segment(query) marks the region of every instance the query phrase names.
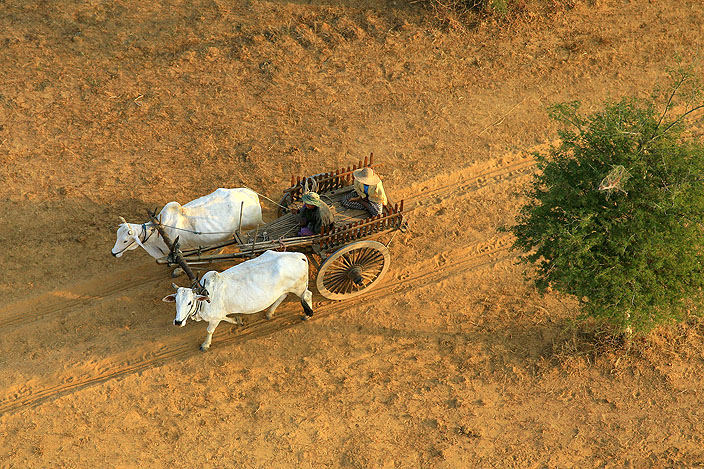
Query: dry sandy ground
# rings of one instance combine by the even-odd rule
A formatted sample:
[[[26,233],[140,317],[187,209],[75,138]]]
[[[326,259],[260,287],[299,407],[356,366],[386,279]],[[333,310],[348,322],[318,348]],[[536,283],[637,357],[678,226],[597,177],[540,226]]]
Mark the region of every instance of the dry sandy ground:
[[[677,328],[660,330],[627,351],[584,326],[574,326],[574,305],[566,298],[538,296],[524,281],[507,236],[496,229],[511,221],[534,167],[530,152],[555,138],[555,127],[545,115],[547,104],[579,98],[590,111],[605,99],[649,92],[678,54],[688,63],[698,58],[704,41],[704,7],[699,1],[598,1],[510,27],[482,24],[468,32],[442,31],[412,7],[369,1],[303,3],[217,0],[188,2],[0,0],[0,265],[4,274],[0,289],[0,467],[447,467],[689,467],[704,464],[703,325],[694,320]],[[271,322],[258,315],[241,328],[221,324],[208,354],[197,351],[206,329],[202,323],[173,327],[174,307],[159,300],[171,291],[169,273],[138,251],[116,260],[109,255],[119,215],[144,222],[145,210],[175,199],[183,203],[218,187],[249,186],[274,198],[293,174],[314,173],[353,162],[371,151],[386,164],[381,174],[390,193],[412,207],[410,232],[396,237],[391,247],[393,263],[384,285],[359,301],[335,303],[316,295],[315,320],[300,323],[298,302],[285,302]]]

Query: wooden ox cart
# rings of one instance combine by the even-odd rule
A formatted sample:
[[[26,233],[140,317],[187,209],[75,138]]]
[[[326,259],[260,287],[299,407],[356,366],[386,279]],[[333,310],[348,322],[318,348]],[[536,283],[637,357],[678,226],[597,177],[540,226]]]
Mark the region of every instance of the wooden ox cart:
[[[390,255],[387,247],[397,231],[406,231],[403,200],[385,205],[382,213],[374,217],[369,217],[366,211],[346,208],[339,203],[348,192],[354,190],[352,172],[363,167],[375,167],[372,155],[357,165],[307,177],[291,177],[291,187],[286,189],[278,207],[278,218],[246,233],[236,232],[231,239],[217,244],[182,251],[165,237],[167,243],[172,249],[170,255],[157,260],[158,263],[181,267],[194,279],[190,266],[201,266],[221,262],[231,262],[255,257],[268,250],[291,250],[307,254],[311,265],[317,270],[316,285],[320,295],[333,300],[349,299],[362,294],[379,283],[390,266]],[[334,227],[312,236],[298,236],[299,226],[296,210],[302,205],[301,196],[308,187],[315,190],[330,207],[334,215]],[[227,247],[235,248],[229,253],[216,253]],[[151,213],[153,221],[164,235],[163,230]]]

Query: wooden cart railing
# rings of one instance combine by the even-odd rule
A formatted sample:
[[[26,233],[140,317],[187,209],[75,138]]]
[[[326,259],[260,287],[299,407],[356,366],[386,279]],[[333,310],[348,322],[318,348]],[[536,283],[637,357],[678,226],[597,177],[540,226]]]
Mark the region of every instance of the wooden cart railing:
[[[322,250],[327,250],[340,245],[346,244],[352,241],[369,237],[376,234],[399,229],[403,226],[403,210],[404,202],[402,199],[400,203],[385,206],[383,213],[376,216],[336,227],[329,231],[324,229],[318,237],[316,241]]]
[[[365,157],[364,160],[359,160],[358,164],[349,166],[346,168],[341,168],[335,171],[323,173],[308,177],[304,176],[291,176],[291,186],[284,190],[284,194],[290,196],[290,202],[294,202],[300,200],[304,190],[304,185],[307,180],[314,180],[317,184],[319,193],[329,192],[353,184],[353,178],[352,173],[361,168],[367,167],[372,168],[381,166],[381,164],[373,164],[374,156],[372,152],[369,157]]]

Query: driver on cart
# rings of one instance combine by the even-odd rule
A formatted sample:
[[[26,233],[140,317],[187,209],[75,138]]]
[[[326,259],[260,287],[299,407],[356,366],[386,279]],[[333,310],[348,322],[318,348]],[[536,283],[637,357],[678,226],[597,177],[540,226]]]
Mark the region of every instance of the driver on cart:
[[[301,227],[298,233],[299,236],[309,236],[319,234],[323,227],[331,228],[334,224],[334,218],[327,204],[321,200],[320,196],[315,192],[305,192],[301,199],[303,205],[298,214],[299,226]]]
[[[341,205],[349,208],[361,210],[366,210],[369,216],[373,217],[383,213],[383,207],[388,203],[381,179],[370,167],[366,167],[352,172],[354,179],[354,191],[349,192],[341,201]]]

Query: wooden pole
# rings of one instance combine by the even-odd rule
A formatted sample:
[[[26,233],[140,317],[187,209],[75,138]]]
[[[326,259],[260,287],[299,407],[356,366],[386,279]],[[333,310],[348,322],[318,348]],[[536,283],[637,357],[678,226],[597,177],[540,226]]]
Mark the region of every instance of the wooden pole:
[[[254,252],[254,249],[257,237],[258,237],[258,224],[255,230],[255,234],[252,241],[251,253],[253,256]]]
[[[184,271],[193,283],[197,283],[197,278],[186,261],[184,260],[183,255],[178,245],[178,236],[176,242],[172,242],[170,238],[165,231],[161,223],[156,217],[155,212],[148,211],[148,214],[162,238],[169,248],[174,259]]]
[[[241,202],[240,212],[239,216],[238,233],[241,233],[241,225],[243,213],[243,207],[244,201]]]

